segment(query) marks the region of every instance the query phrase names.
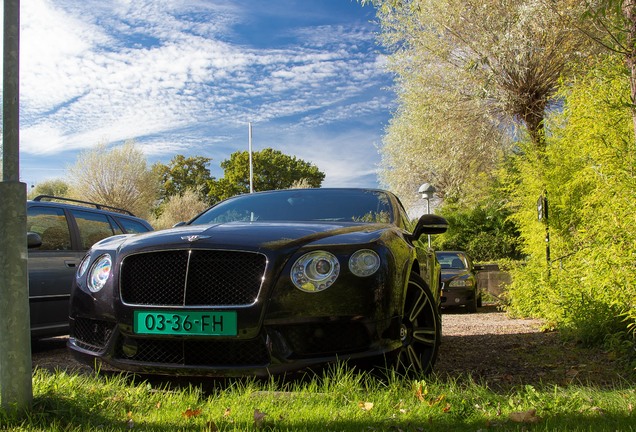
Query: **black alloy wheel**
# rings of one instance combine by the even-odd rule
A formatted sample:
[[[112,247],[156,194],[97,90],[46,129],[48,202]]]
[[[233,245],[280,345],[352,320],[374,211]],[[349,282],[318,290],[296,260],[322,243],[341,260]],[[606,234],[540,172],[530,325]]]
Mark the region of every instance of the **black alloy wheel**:
[[[401,332],[402,346],[398,352],[397,365],[400,370],[406,373],[430,373],[437,358],[441,337],[441,319],[437,302],[424,281],[418,274],[412,274],[408,283]]]

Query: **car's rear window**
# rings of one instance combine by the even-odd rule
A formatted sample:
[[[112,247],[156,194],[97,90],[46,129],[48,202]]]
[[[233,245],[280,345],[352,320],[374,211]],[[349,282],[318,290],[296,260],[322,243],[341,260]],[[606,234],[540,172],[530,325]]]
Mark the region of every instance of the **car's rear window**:
[[[195,224],[221,223],[237,221],[327,221],[373,223],[393,223],[395,216],[388,195],[382,191],[370,190],[356,190],[300,189],[241,195],[223,202],[212,208],[190,223]]]
[[[143,224],[138,221],[122,217],[115,217],[118,223],[122,226],[126,233],[132,233],[130,234],[148,232],[149,228]]]

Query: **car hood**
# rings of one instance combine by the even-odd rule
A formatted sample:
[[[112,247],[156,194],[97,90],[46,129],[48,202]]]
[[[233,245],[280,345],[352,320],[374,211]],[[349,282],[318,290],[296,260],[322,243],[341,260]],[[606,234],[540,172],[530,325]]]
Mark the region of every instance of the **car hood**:
[[[442,269],[441,272],[441,279],[442,281],[446,281],[464,276],[468,276],[472,274],[471,273],[470,271],[466,269]]]
[[[210,248],[252,250],[256,251],[295,248],[309,244],[352,244],[369,243],[377,240],[387,230],[397,230],[396,226],[384,224],[338,223],[327,222],[323,223],[283,222],[232,222],[220,224],[184,226],[160,231],[156,231],[135,235],[114,236],[97,244],[98,248],[117,248],[120,252],[127,253],[139,250],[148,250],[182,248]]]

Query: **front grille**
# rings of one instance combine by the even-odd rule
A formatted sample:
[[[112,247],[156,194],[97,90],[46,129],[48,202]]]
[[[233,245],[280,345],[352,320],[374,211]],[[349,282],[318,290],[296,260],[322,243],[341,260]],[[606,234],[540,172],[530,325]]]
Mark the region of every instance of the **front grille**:
[[[136,338],[124,338],[117,344],[116,357],[122,360],[140,362],[182,366],[226,367],[265,366],[270,363],[270,357],[264,341],[260,338],[244,341],[188,340],[179,339],[163,340]]]
[[[120,286],[123,303],[142,305],[179,306],[233,306],[253,304],[257,299],[266,267],[266,256],[257,253],[213,250],[173,250],[136,254],[127,257],[122,261]]]
[[[76,318],[74,322],[73,336],[75,340],[76,345],[87,350],[98,352],[103,351],[112,334],[114,326],[113,324],[102,321],[83,318]]]

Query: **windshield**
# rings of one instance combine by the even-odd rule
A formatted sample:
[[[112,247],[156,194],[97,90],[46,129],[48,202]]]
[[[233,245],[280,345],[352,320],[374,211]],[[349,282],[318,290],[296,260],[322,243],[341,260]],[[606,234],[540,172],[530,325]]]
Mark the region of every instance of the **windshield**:
[[[354,189],[297,189],[275,191],[241,195],[228,199],[211,208],[190,223],[194,225],[240,221],[254,222],[259,221],[331,221],[373,223],[393,223],[395,217],[388,195],[384,192],[376,190]]]
[[[436,252],[437,259],[440,263],[442,269],[465,269],[467,268],[465,260],[463,254],[452,252]]]

